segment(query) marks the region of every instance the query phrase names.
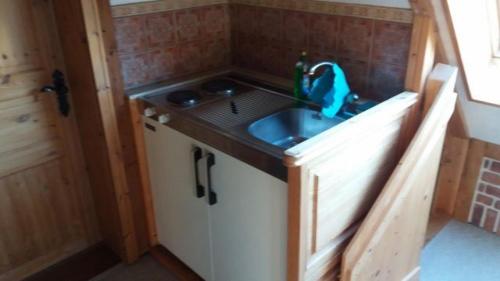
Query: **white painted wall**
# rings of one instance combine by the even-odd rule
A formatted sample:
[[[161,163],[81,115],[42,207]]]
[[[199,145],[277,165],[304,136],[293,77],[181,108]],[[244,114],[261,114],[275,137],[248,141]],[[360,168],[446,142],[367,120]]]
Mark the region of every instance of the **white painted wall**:
[[[365,5],[382,6],[390,7],[403,8],[407,9],[411,8],[409,0],[319,0],[317,1],[336,2],[340,3],[359,4]]]
[[[460,73],[457,83],[456,90],[459,95],[460,108],[462,109],[466,125],[468,128],[470,137],[484,141],[500,145],[500,107],[474,102],[468,98],[466,88]],[[458,59],[453,46],[451,35],[448,31],[448,24],[445,15],[444,8],[441,0],[431,0],[437,17],[437,23],[441,40],[442,40],[446,55],[449,64],[458,65]]]

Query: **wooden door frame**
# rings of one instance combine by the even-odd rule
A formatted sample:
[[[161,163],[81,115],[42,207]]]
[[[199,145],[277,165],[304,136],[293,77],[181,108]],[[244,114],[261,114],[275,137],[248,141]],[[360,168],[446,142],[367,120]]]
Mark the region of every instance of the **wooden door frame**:
[[[84,137],[84,154],[89,164],[93,166],[89,171],[91,179],[96,184],[92,186],[103,237],[106,243],[127,263],[133,262],[148,249],[147,234],[144,229],[146,224],[143,214],[143,195],[138,186],[130,182],[130,161],[126,162],[125,145],[134,147],[133,138],[122,131],[124,123],[131,128],[132,124],[126,117],[130,113],[118,110],[125,99],[119,63],[113,48],[115,44],[111,11],[108,0],[53,0],[58,4],[55,8],[59,27],[63,36],[62,43],[66,61],[71,63],[72,68],[68,70],[68,77],[75,82],[72,89],[79,92],[75,106],[77,113],[77,122]]]

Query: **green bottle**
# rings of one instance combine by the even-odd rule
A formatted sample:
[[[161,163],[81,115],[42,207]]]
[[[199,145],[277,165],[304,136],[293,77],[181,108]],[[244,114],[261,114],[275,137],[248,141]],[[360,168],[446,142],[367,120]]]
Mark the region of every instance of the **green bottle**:
[[[305,98],[302,87],[303,83],[304,74],[307,70],[308,67],[307,62],[307,53],[303,50],[300,57],[298,62],[296,63],[294,73],[294,97],[298,99],[303,99]]]

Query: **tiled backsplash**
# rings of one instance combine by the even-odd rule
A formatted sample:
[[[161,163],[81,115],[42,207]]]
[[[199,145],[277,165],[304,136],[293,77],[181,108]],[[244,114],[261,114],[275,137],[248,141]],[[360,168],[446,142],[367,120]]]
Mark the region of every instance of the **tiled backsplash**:
[[[328,59],[337,61],[345,70],[352,89],[363,96],[381,100],[387,99],[403,90],[411,32],[411,24],[404,22],[410,20],[407,10],[384,9],[381,13],[376,7],[357,7],[349,9],[339,4],[324,2],[321,9],[326,13],[310,12],[310,6],[288,7],[288,1],[259,2],[244,0],[252,5],[234,3],[230,4],[219,4],[153,13],[140,13],[143,9],[154,10],[153,3],[146,7],[138,6],[133,8],[121,7],[120,13],[140,14],[115,18],[116,34],[125,86],[129,88],[208,70],[234,65],[291,79],[294,66],[302,50],[308,50],[312,62]],[[369,18],[372,13],[380,18],[390,18],[391,21]],[[360,14],[364,17],[343,16],[347,14]],[[262,6],[268,2],[273,4],[275,8]]]
[[[125,87],[130,88],[177,77],[227,66],[230,64],[230,27],[228,4],[221,4],[157,13],[115,18],[114,22],[118,48]]]
[[[302,50],[308,51],[312,63],[327,59],[337,61],[344,70],[353,91],[357,92],[363,96],[380,100],[384,100],[404,90],[404,85],[411,34],[411,25],[406,23],[391,22],[364,18],[341,16],[236,4],[231,6],[231,14],[233,30],[232,34],[233,64],[238,66],[289,78],[293,77],[293,68]]]
[[[497,160],[485,157],[482,164],[477,184],[469,217],[469,222],[490,232],[493,232],[500,236],[500,160]]]

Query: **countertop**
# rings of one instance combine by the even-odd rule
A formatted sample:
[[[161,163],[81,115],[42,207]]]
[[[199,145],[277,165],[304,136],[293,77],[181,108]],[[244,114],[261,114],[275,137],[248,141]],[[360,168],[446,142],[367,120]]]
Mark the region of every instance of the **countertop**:
[[[170,120],[166,125],[188,136],[215,148],[273,176],[285,181],[287,180],[287,170],[283,163],[284,149],[266,143],[250,135],[247,129],[250,124],[264,117],[287,108],[298,107],[315,107],[314,105],[301,102],[288,95],[286,90],[260,81],[250,81],[251,78],[225,72],[196,78],[178,83],[161,85],[156,87],[152,86],[142,91],[136,91],[129,97],[142,99],[146,107],[154,107],[158,115],[169,114]],[[200,84],[215,78],[228,78],[238,83],[236,94],[232,96],[216,96],[205,93],[200,90]],[[166,97],[168,93],[181,89],[190,89],[199,91],[203,98],[201,103],[191,107],[184,108],[168,103]]]

